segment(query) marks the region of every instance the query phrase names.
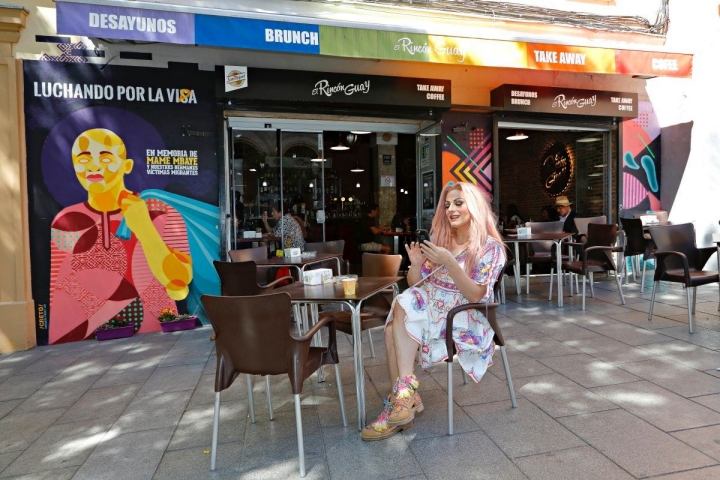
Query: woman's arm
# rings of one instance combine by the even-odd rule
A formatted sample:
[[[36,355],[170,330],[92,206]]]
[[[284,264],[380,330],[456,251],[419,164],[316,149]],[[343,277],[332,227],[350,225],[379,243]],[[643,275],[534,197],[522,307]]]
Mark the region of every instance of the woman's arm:
[[[471,303],[480,302],[487,292],[487,286],[479,284],[469,276],[458,263],[454,255],[448,250],[428,242],[426,242],[421,246],[423,254],[435,264],[446,266],[448,273],[462,295]]]

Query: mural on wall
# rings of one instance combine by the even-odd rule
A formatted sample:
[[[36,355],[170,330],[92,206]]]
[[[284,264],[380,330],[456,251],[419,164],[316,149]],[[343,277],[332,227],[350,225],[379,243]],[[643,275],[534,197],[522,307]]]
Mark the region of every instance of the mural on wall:
[[[660,127],[651,102],[640,101],[637,119],[622,121],[622,130],[623,136],[622,145],[623,161],[622,176],[623,188],[622,209],[627,212],[644,212],[648,210],[660,210],[660,168],[661,164],[660,137]]]
[[[213,73],[187,69],[172,72],[163,69],[85,65],[28,61],[24,62],[28,180],[29,188],[33,294],[37,307],[37,336],[39,344],[67,342],[92,338],[96,329],[123,323],[133,324],[136,333],[160,330],[157,318],[162,310],[202,315],[199,298],[202,293],[219,293],[219,281],[211,262],[219,255],[218,166],[215,158]]]
[[[442,135],[442,186],[450,182],[470,182],[479,186],[492,196],[492,171],[493,167],[492,158],[493,151],[492,138],[492,117],[488,115],[456,113],[450,113],[443,116]]]

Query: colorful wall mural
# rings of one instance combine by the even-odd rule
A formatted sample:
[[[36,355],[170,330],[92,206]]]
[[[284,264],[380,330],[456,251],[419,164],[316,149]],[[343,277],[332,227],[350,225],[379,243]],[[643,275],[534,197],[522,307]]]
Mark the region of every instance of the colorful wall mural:
[[[442,134],[442,186],[451,181],[456,182],[470,182],[476,184],[491,195],[493,190],[493,171],[492,117],[488,115],[457,113],[450,113],[443,116]]]
[[[37,307],[37,336],[39,344],[67,342],[92,338],[98,328],[127,323],[133,325],[135,333],[160,330],[157,318],[163,309],[202,316],[199,298],[202,293],[219,293],[219,281],[211,262],[219,255],[218,167],[215,154],[213,73],[184,68],[176,71],[161,69],[24,61],[27,153],[33,281],[33,293]]]
[[[660,173],[661,161],[660,138],[660,127],[651,102],[639,101],[638,118],[622,122],[622,210],[627,213],[640,213],[650,210],[660,210]]]

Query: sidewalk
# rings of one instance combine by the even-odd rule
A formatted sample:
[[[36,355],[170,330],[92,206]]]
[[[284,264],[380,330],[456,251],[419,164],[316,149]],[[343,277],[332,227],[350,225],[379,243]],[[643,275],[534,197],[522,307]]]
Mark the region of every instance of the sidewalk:
[[[720,317],[717,285],[699,288],[695,334],[689,335],[684,291],[668,284],[658,295],[653,323],[647,323],[650,287],[641,295],[637,284],[625,286],[627,305],[621,307],[613,280],[596,281],[596,299],[587,299],[587,312],[580,311],[580,296],[566,297],[563,309],[547,299],[547,283],[532,283],[530,295],[516,296],[512,280],[506,281],[508,303],[499,310],[519,406],[512,411],[499,352],[491,369],[479,384],[464,384],[455,364],[455,436],[446,436],[446,364],[418,373],[425,409],[412,428],[383,442],[363,443],[355,426],[357,417],[351,346],[345,334],[338,335],[348,428],[341,425],[333,368],[326,368],[326,383],[319,384],[315,375],[304,384],[302,409],[308,479],[394,478],[413,479],[469,478],[508,479],[629,479],[661,476],[663,480],[720,479],[720,346]],[[0,356],[0,479],[262,479],[299,478],[293,401],[286,376],[271,379],[275,420],[269,422],[264,383],[259,376],[254,381],[257,423],[249,423],[246,383],[242,378],[223,394],[217,472],[209,472],[215,357],[208,327],[190,332],[139,335],[129,339],[104,342],[91,341],[46,347]],[[381,332],[373,332],[377,358],[371,359],[366,345],[367,417],[375,418],[389,387]]]

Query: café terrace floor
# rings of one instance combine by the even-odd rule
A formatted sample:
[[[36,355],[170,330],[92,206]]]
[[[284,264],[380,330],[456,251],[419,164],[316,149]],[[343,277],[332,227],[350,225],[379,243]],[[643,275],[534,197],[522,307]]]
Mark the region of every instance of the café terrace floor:
[[[326,368],[326,383],[319,384],[315,375],[306,382],[301,396],[308,478],[499,479],[610,479],[649,478],[707,480],[720,478],[720,345],[718,286],[703,287],[698,293],[696,333],[688,334],[684,291],[671,285],[661,287],[652,324],[647,321],[650,287],[641,295],[637,283],[625,287],[627,306],[621,306],[613,281],[598,280],[595,299],[588,300],[586,313],[580,310],[580,297],[566,297],[563,309],[547,299],[547,278],[532,283],[533,294],[516,296],[512,279],[507,279],[507,304],[499,309],[519,406],[511,410],[500,357],[479,384],[463,385],[459,370],[455,378],[455,436],[446,436],[446,364],[418,374],[425,410],[410,429],[383,442],[363,443],[355,426],[357,421],[351,345],[344,334],[338,334],[349,427],[342,428],[332,368]],[[174,334],[150,334],[100,343],[94,341],[46,347],[0,356],[0,479],[110,479],[299,478],[293,402],[286,376],[271,380],[276,419],[269,422],[262,379],[255,379],[257,424],[249,423],[245,381],[241,378],[223,395],[217,472],[209,472],[215,358],[208,328]],[[366,358],[368,417],[375,418],[381,407],[381,396],[388,390],[382,335],[374,331],[376,359]]]

